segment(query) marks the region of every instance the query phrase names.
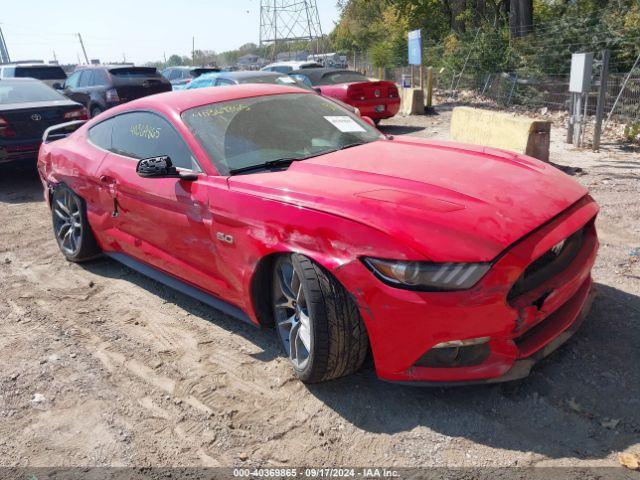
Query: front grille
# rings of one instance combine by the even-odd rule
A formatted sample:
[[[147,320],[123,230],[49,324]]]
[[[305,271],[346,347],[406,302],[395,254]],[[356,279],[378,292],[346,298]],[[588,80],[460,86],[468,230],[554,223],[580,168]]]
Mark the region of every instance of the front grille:
[[[511,289],[507,297],[509,301],[513,300],[521,295],[533,290],[548,280],[559,274],[569,266],[576,257],[582,246],[587,227],[583,227],[565,240],[561,247],[554,247],[546,252],[540,257],[529,265],[522,274]]]

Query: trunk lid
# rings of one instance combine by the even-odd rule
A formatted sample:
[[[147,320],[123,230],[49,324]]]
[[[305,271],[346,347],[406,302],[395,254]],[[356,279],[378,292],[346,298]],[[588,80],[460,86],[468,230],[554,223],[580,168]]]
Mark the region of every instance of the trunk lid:
[[[9,140],[32,140],[37,141],[41,140],[43,134],[47,127],[70,121],[63,116],[68,112],[82,109],[82,106],[74,102],[66,101],[54,102],[49,101],[45,102],[37,102],[2,105],[0,109],[0,118],[5,120],[16,135]]]

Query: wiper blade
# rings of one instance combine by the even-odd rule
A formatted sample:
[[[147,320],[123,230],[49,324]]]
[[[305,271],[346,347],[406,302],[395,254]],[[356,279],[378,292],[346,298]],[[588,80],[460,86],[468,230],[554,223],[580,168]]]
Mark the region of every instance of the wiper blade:
[[[287,166],[296,161],[300,161],[320,156],[364,144],[369,142],[356,142],[339,147],[302,156],[292,157],[285,157],[268,161],[263,163],[235,169],[231,169],[229,173],[232,175],[253,171],[274,168],[283,166]]]
[[[347,144],[340,147],[334,150],[335,151],[342,150],[358,146],[363,145],[370,142],[355,142],[353,143]]]
[[[229,173],[232,175],[234,174],[241,173],[258,170],[273,168],[283,166],[289,166],[292,162],[300,160],[296,157],[287,157],[285,158],[275,159],[259,164],[233,169],[231,169]]]

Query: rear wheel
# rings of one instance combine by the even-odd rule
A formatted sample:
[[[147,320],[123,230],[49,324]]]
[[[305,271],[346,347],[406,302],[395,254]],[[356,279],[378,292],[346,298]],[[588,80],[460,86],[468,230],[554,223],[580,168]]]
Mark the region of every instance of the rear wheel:
[[[66,186],[60,184],[52,193],[52,213],[54,233],[61,252],[69,261],[80,262],[91,259],[98,255],[100,251],[87,220],[86,209],[84,201]]]
[[[368,350],[368,339],[364,325],[355,302],[338,281],[309,259],[301,255],[293,254],[280,257],[275,264],[272,286],[272,303],[277,333],[285,353],[287,355],[297,377],[307,383],[320,382],[340,377],[357,371],[364,361]]]
[[[90,117],[93,118],[94,118],[102,113],[103,111],[100,107],[96,106],[95,106],[91,108],[90,113]]]

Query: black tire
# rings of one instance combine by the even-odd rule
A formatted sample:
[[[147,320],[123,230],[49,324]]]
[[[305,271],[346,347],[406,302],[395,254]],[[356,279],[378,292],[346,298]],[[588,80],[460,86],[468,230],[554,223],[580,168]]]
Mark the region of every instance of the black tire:
[[[103,112],[103,109],[98,106],[92,106],[90,112],[90,118],[94,118]]]
[[[86,205],[83,199],[65,185],[59,185],[53,190],[51,202],[52,219],[55,238],[61,251],[67,260],[73,262],[83,262],[94,258],[100,254],[100,250],[98,246],[88,221],[86,211]]]
[[[315,383],[338,378],[355,372],[360,369],[367,355],[369,343],[365,327],[354,300],[342,285],[325,270],[308,258],[298,254],[281,256],[275,263],[273,279],[272,302],[277,333],[284,351],[289,358],[297,378],[306,383]],[[280,326],[287,322],[283,318],[299,308],[307,312],[310,329],[310,342],[312,346],[305,362],[301,365],[292,359],[290,340],[286,341],[286,327]],[[278,306],[278,302],[286,301],[286,297],[278,294],[280,272],[286,272],[287,265],[291,265],[296,276],[299,280],[297,285],[292,275],[291,285],[301,288],[304,299],[304,306],[293,308]],[[296,298],[302,298],[300,294]],[[294,329],[290,328],[289,333]]]

